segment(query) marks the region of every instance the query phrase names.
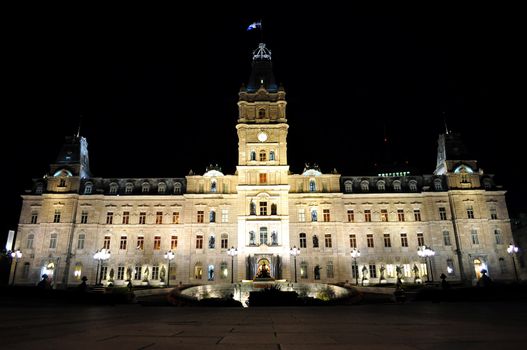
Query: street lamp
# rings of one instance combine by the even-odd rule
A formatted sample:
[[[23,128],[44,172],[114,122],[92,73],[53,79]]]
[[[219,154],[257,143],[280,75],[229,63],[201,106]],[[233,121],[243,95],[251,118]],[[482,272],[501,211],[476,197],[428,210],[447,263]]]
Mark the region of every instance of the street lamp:
[[[102,267],[102,261],[105,260],[109,259],[111,255],[110,251],[104,248],[102,248],[95,253],[93,257],[95,259],[99,262],[97,263],[96,278],[96,285],[100,285],[103,276],[99,276],[100,267]]]
[[[356,248],[353,248],[352,252],[351,250],[351,256],[353,259],[355,269],[354,270],[355,275],[356,279],[356,284],[358,287],[358,273],[357,258],[360,257],[360,250],[357,250]],[[353,276],[353,265],[352,267],[352,278]]]
[[[170,250],[164,254],[164,258],[167,259],[168,263],[167,281],[167,287],[169,287],[170,275],[170,261],[175,258],[175,254]]]
[[[435,255],[435,251],[429,247],[428,247],[424,245],[419,247],[418,248],[417,254],[421,257],[425,258],[425,263],[427,264],[427,268],[428,270],[428,262],[430,266],[429,272],[430,270],[429,274],[427,270],[427,283],[428,282],[430,282],[429,275],[430,274],[431,275],[432,283],[434,279],[431,261],[431,257]]]
[[[297,269],[296,258],[300,253],[300,249],[295,246],[294,247],[290,249],[290,253],[294,258],[295,277],[295,283],[297,283]]]
[[[234,255],[235,257],[238,253],[236,248],[232,247],[226,251],[229,253],[227,254],[231,256],[231,283],[234,283]]]
[[[507,251],[511,256],[513,263],[514,270],[515,276],[516,281],[520,280],[519,279],[516,267],[515,260],[515,256],[519,249],[516,245],[515,247],[512,243],[508,246]],[[16,270],[16,266],[15,264],[15,268]]]
[[[20,250],[18,249],[15,251],[11,252],[11,256],[14,260],[15,258],[15,263],[12,280],[11,285],[15,285],[14,284],[16,273],[18,262],[19,259],[22,258],[22,254]]]

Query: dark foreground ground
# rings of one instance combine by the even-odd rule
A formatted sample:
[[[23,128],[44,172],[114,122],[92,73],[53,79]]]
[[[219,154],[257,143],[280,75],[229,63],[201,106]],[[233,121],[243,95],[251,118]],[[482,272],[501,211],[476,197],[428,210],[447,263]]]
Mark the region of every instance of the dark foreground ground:
[[[405,349],[523,349],[527,340],[527,303],[501,302],[453,303],[412,302],[401,304],[381,304],[317,307],[269,307],[263,308],[147,307],[136,304],[108,306],[59,305],[1,305],[0,337],[3,349],[198,349],[384,349],[392,350]]]

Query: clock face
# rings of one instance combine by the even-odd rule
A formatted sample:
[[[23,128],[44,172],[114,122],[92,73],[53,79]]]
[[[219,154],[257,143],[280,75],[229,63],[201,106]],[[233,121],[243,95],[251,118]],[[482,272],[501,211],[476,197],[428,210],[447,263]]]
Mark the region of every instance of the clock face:
[[[260,142],[264,142],[266,141],[268,137],[266,133],[262,131],[263,132],[258,133],[257,137]]]

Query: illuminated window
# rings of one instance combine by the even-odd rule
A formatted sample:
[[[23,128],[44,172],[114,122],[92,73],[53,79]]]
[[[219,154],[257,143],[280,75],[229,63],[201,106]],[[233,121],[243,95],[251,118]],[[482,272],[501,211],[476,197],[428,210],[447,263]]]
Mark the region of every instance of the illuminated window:
[[[325,234],[325,247],[328,248],[332,248],[332,238],[331,234]]]
[[[266,151],[264,150],[260,150],[259,155],[259,159],[260,161],[264,161],[268,160],[266,158]]]
[[[443,242],[445,246],[451,246],[451,243],[449,231],[445,230],[443,232]]]
[[[92,193],[93,185],[92,183],[86,183],[85,185],[84,194],[90,194]]]
[[[112,194],[116,194],[118,190],[118,184],[116,183],[111,183],[109,189],[109,193]]]
[[[344,182],[345,192],[347,193],[351,193],[352,191],[352,181],[348,180]]]
[[[119,249],[122,250],[126,250],[127,248],[127,236],[121,236],[120,239],[120,244]]]
[[[370,248],[374,248],[374,243],[373,234],[367,234],[367,247]]]
[[[260,173],[259,176],[259,183],[263,184],[267,183],[267,174],[265,173]]]
[[[84,209],[81,213],[81,224],[87,224],[88,220],[88,212],[85,210]]]
[[[267,227],[260,227],[260,243],[263,244],[268,244],[268,234]]]
[[[197,235],[196,238],[196,249],[203,249],[203,235]]]
[[[146,224],[146,212],[140,212],[139,217],[139,224]]]
[[[204,211],[197,211],[197,223],[203,223],[204,221]]]
[[[158,193],[160,194],[164,194],[166,191],[166,184],[164,182],[160,182],[158,185]]]
[[[154,236],[154,244],[153,249],[156,250],[160,250],[161,246],[161,236]]]
[[[417,233],[417,242],[418,246],[422,246],[421,247],[425,245],[424,236],[424,234],[422,233]]]
[[[398,209],[397,211],[398,221],[405,221],[404,210],[402,209]]]
[[[347,216],[348,222],[354,222],[354,210],[347,210]]]
[[[180,222],[180,213],[178,212],[173,212],[172,221],[173,224],[179,224]]]
[[[445,207],[441,207],[440,206],[439,211],[440,220],[447,220],[447,216],[446,209]]]
[[[259,203],[260,211],[260,215],[262,216],[266,216],[267,214],[267,202],[261,202]]]
[[[384,234],[384,247],[389,248],[391,247],[391,241],[390,234]]]
[[[31,224],[37,224],[38,216],[38,212],[36,211],[32,211],[31,216]]]
[[[229,273],[228,270],[228,266],[226,262],[222,262],[220,265],[220,272],[221,270],[220,277],[221,279],[225,279],[227,278]]]
[[[377,278],[377,274],[376,265],[374,264],[369,264],[369,268],[370,278]]]
[[[388,220],[388,210],[386,209],[381,209],[381,221],[383,222],[387,222]]]
[[[124,278],[124,271],[125,267],[123,266],[118,266],[117,271],[117,280],[123,280]]]
[[[228,249],[228,235],[226,234],[222,234],[221,237],[221,249]]]
[[[414,217],[415,221],[421,221],[421,213],[420,209],[414,209]]]
[[[85,234],[81,233],[80,235],[79,233],[77,245],[77,249],[81,250],[84,249],[85,241]]]
[[[371,210],[367,209],[368,210],[364,210],[364,221],[367,222],[371,222]]]
[[[300,233],[299,236],[299,247],[302,248],[306,248],[307,246],[307,244],[306,233]]]
[[[156,214],[156,224],[162,224],[163,222],[163,212],[161,211],[157,211]]]
[[[138,236],[137,240],[137,244],[136,249],[140,250],[144,250],[144,236]]]
[[[134,271],[134,280],[141,280],[142,274],[142,269],[140,265],[136,265]]]
[[[394,191],[399,192],[401,191],[401,182],[398,180],[394,180],[392,184],[393,188]]]
[[[329,222],[330,220],[330,210],[328,209],[323,209],[323,221],[325,222]]]
[[[60,223],[61,214],[61,210],[59,209],[55,209],[53,221],[55,223]]]
[[[133,184],[131,183],[127,183],[125,186],[125,193],[129,194],[133,192]]]
[[[52,233],[50,236],[50,240],[49,247],[51,249],[55,249],[57,246],[57,235],[56,233]]]
[[[103,248],[106,249],[110,249],[110,246],[111,236],[105,236],[104,239],[103,244]]]
[[[200,262],[195,264],[194,273],[194,278],[197,279],[202,279],[203,272],[203,268]]]
[[[306,220],[305,213],[305,209],[298,209],[298,221],[301,222],[305,222]]]
[[[178,236],[172,235],[171,238],[171,249],[174,250],[177,248],[178,242]]]
[[[316,192],[316,184],[315,180],[310,180],[309,185],[309,191],[312,192]]]
[[[28,249],[33,249],[34,235],[35,234],[29,234],[27,238],[26,247]]]
[[[308,266],[307,262],[303,261],[300,264],[300,278],[303,279],[307,279],[308,277]]]
[[[401,246],[404,247],[408,247],[408,243],[407,234],[405,233],[401,233]]]
[[[148,193],[150,190],[150,184],[145,182],[145,183],[142,184],[142,193]]]
[[[113,212],[107,212],[106,220],[106,224],[113,224]]]
[[[350,234],[349,236],[350,248],[355,248],[357,247],[356,236],[355,234]]]
[[[122,224],[129,224],[129,219],[130,215],[129,211],[124,211],[123,214],[122,220]]]

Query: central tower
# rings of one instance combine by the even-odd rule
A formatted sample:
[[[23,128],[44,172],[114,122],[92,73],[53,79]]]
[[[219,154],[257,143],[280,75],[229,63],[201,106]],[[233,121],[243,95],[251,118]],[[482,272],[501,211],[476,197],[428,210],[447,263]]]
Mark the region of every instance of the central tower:
[[[253,278],[264,264],[270,264],[272,277],[282,278],[282,258],[288,259],[289,239],[288,195],[289,191],[288,179],[289,167],[287,163],[287,138],[288,126],[286,116],[285,90],[276,84],[272,68],[271,52],[264,43],[260,43],[257,49],[253,51],[252,70],[247,86],[242,86],[239,93],[239,114],[237,128],[239,143],[237,172],[238,176],[238,185],[237,190],[241,204],[245,208],[240,208],[238,220],[238,245],[245,248],[247,263],[246,278]]]

